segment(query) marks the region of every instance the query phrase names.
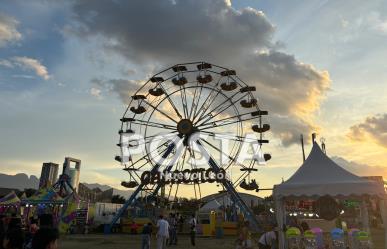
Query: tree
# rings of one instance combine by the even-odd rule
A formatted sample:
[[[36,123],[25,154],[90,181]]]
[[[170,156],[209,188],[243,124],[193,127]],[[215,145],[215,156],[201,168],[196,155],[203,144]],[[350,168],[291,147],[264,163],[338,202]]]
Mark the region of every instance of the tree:
[[[111,201],[111,203],[122,204],[124,204],[126,200],[123,196],[117,195],[113,195]]]
[[[37,190],[29,188],[25,189],[24,190],[24,191],[26,195],[27,199],[28,198],[32,196],[36,193]]]

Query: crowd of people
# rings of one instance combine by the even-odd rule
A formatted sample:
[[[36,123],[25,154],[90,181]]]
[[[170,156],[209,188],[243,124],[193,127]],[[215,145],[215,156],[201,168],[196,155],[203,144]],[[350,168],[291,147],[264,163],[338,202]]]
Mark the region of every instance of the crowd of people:
[[[38,220],[32,218],[29,222],[29,224],[27,224],[23,227],[20,217],[13,216],[11,217],[0,216],[0,249],[57,249],[58,247],[59,232],[52,225],[44,224],[40,225]]]
[[[157,221],[156,226],[157,231],[156,232],[156,249],[165,249],[167,245],[172,246],[177,245],[178,241],[178,232],[182,232],[183,228],[182,228],[184,221],[181,215],[170,213],[168,217],[164,217],[163,215],[160,215]],[[142,238],[141,249],[150,249],[151,238],[153,231],[153,227],[152,223],[148,223],[143,226],[141,234]],[[196,215],[192,215],[189,221],[190,231],[190,241],[192,246],[195,246],[196,236],[196,230],[197,222],[195,216]]]

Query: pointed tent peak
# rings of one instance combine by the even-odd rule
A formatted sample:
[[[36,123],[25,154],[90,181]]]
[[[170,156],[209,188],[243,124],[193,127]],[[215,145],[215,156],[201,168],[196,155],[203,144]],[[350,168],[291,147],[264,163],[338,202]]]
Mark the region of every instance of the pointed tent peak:
[[[318,144],[314,141],[312,149],[308,157],[298,170],[285,182],[274,186],[273,196],[288,196],[322,196],[326,195],[333,196],[348,196],[353,195],[360,196],[365,194],[370,195],[385,196],[385,192],[383,184],[367,180],[355,175],[344,169],[331,160],[321,149]]]
[[[23,192],[20,197],[21,200],[27,199],[27,197],[26,192]]]
[[[11,191],[11,192],[2,198],[0,200],[0,205],[12,205],[20,202],[20,200],[16,194],[15,191]]]
[[[313,142],[313,146],[311,151],[304,163],[301,166],[284,184],[314,183],[312,184],[325,183],[352,182],[368,182],[368,181],[357,176],[346,170],[337,164],[328,157],[322,150],[315,140]]]

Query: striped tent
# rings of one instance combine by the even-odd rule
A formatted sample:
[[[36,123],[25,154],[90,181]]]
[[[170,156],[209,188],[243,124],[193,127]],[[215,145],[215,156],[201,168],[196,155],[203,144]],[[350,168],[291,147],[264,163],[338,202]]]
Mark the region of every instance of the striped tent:
[[[2,198],[0,200],[0,206],[16,205],[20,203],[20,200],[14,191],[11,191],[11,192]]]
[[[24,199],[23,200],[24,203],[36,204],[38,203],[43,204],[47,203],[52,204],[61,204],[64,202],[63,198],[61,198],[53,188],[43,188],[41,189],[40,189],[32,196],[30,198]]]

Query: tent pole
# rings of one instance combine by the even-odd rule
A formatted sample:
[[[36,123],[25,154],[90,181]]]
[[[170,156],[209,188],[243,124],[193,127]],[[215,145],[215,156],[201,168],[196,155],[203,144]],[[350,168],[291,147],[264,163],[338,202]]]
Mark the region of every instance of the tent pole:
[[[387,218],[386,201],[386,197],[383,197],[380,201],[380,210],[382,218],[384,230],[385,232],[384,238],[385,244],[384,242],[385,247],[383,248],[387,249]]]
[[[300,135],[301,146],[302,148],[303,162],[305,162],[305,154],[304,145],[303,134]]]
[[[369,225],[369,217],[368,213],[367,204],[365,198],[362,198],[361,209],[361,217],[363,229],[365,231],[368,233],[370,232]]]
[[[278,237],[279,245],[279,249],[285,249],[285,237],[283,229],[284,227],[285,208],[284,207],[284,198],[283,198],[279,196],[277,197],[275,197],[275,211],[278,228],[278,233],[279,239]]]

